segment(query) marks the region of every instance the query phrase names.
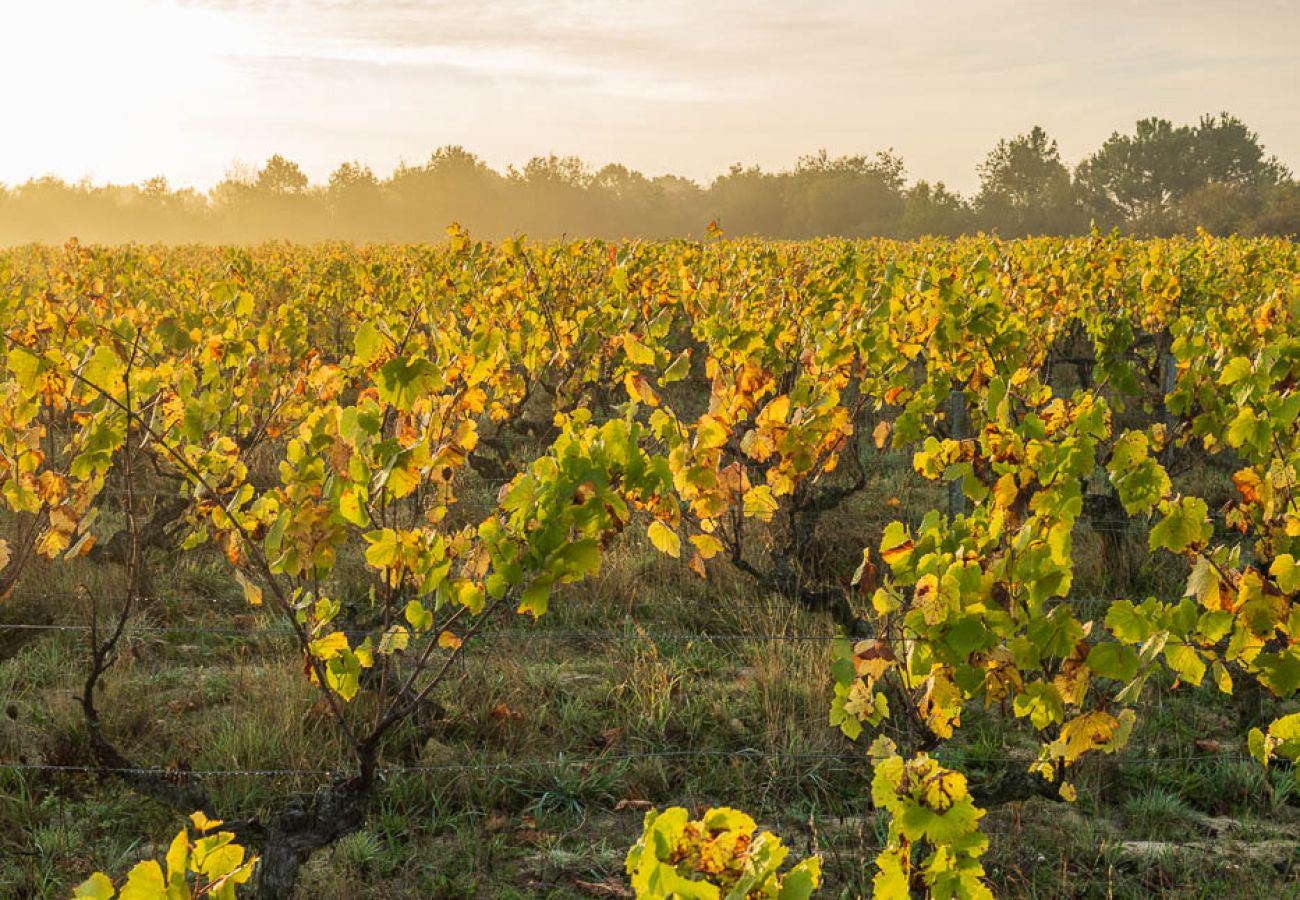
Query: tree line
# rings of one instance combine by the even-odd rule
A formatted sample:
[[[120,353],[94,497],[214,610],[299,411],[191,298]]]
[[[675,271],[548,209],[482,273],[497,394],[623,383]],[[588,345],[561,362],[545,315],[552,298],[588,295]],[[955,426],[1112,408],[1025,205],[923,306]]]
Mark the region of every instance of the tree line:
[[[386,179],[361,162],[344,162],[321,184],[312,184],[297,163],[275,154],[260,168],[237,165],[210,192],[172,188],[162,177],[131,185],[98,185],[46,177],[0,189],[0,244],[61,241],[73,234],[86,241],[246,242],[282,238],[305,241],[331,239],[416,241],[440,238],[447,223],[458,220],[477,236],[497,238],[522,232],[534,237],[587,236],[650,238],[699,235],[714,220],[729,234],[797,239],[824,236],[908,238],[989,231],[1008,237],[1080,234],[1094,226],[1151,236],[1205,229],[1215,234],[1294,235],[1300,233],[1300,184],[1240,118],[1224,113],[1181,126],[1160,118],[1142,119],[1129,134],[1116,132],[1072,169],[1062,159],[1056,142],[1040,127],[998,143],[978,166],[979,189],[966,197],[939,182],[907,181],[904,160],[892,151],[834,157],[823,151],[802,158],[782,172],[737,164],[705,186],[671,174],[652,178],[614,163],[595,170],[575,156],[541,155],[501,173],[461,146],[440,147],[421,165],[402,164]]]

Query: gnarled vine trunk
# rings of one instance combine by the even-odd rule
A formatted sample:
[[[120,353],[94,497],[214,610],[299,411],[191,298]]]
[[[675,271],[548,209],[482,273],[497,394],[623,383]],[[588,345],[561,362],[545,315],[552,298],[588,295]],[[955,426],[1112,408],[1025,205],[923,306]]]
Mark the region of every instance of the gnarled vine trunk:
[[[373,792],[374,778],[360,775],[307,794],[299,794],[290,798],[265,825],[257,879],[259,900],[291,900],[301,869],[313,853],[362,828],[365,822]]]

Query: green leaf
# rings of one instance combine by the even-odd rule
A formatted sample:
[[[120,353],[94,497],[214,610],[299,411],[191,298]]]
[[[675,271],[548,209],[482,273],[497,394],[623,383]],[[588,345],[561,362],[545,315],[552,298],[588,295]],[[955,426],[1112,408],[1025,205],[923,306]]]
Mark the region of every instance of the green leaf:
[[[384,344],[385,338],[371,321],[366,321],[357,330],[354,337],[355,357],[356,362],[367,367],[376,361]]]
[[[99,345],[81,373],[84,378],[93,386],[112,394],[125,371],[125,366],[113,349],[106,345]]]
[[[1278,653],[1262,653],[1255,659],[1254,664],[1259,673],[1258,680],[1276,696],[1280,698],[1289,698],[1300,688],[1300,659],[1295,648],[1291,647]]]
[[[1138,668],[1138,660],[1136,651],[1132,647],[1121,644],[1108,642],[1092,646],[1087,659],[1087,664],[1097,675],[1120,682],[1128,682],[1136,675]]]
[[[549,605],[549,599],[553,586],[552,580],[548,577],[541,577],[536,579],[523,591],[518,608],[519,613],[529,614],[536,618],[546,613]]]
[[[397,533],[392,529],[387,528],[366,534],[365,539],[370,545],[365,552],[365,559],[368,565],[377,569],[383,569],[392,565],[398,559],[399,546]]]
[[[821,860],[817,857],[811,857],[796,864],[785,876],[776,900],[808,900],[819,885],[821,880]]]
[[[1016,697],[1013,706],[1016,716],[1029,718],[1036,729],[1041,730],[1051,724],[1061,722],[1064,717],[1064,706],[1059,693],[1054,686],[1040,682],[1027,684],[1024,691]]]
[[[438,369],[429,360],[421,358],[399,357],[388,361],[379,370],[377,387],[380,399],[404,411],[409,411],[418,397],[432,392],[441,386],[443,382]]]
[[[361,489],[354,486],[348,486],[342,492],[339,498],[339,513],[343,519],[362,528],[370,522],[364,506],[365,498]]]
[[[1270,759],[1270,753],[1267,738],[1264,732],[1256,727],[1249,730],[1248,737],[1248,753],[1263,765],[1267,766]]]
[[[681,380],[689,374],[691,358],[689,348],[683,351],[663,373],[660,379],[660,384],[668,384]]]
[[[1197,650],[1193,647],[1183,644],[1168,644],[1164,649],[1166,660],[1171,669],[1183,680],[1195,686],[1199,686],[1203,680],[1207,667]]]
[[[1207,504],[1202,498],[1186,497],[1170,505],[1164,517],[1152,528],[1149,538],[1149,545],[1152,550],[1163,548],[1175,553],[1181,553],[1208,540],[1214,531],[1209,517]]]
[[[601,562],[601,554],[598,541],[589,538],[567,544],[552,555],[550,567],[563,582],[571,582],[587,577],[593,577],[599,574]]]
[[[1130,600],[1120,600],[1111,604],[1105,619],[1106,626],[1120,641],[1131,644],[1141,643],[1149,637],[1154,629],[1152,622]]]
[[[1281,590],[1288,594],[1300,591],[1300,569],[1291,553],[1280,555],[1273,560],[1268,573],[1276,579],[1277,583]]]
[[[623,336],[624,349],[629,360],[633,365],[640,366],[654,365],[655,360],[655,353],[643,344],[635,335],[628,333]]]
[[[426,609],[422,602],[417,599],[412,599],[405,605],[404,616],[413,629],[418,632],[423,632],[431,629],[435,620],[432,611]]]
[[[976,651],[981,649],[989,643],[989,635],[981,620],[977,617],[967,617],[955,621],[943,636],[943,643],[960,656],[965,657]]]
[[[1267,451],[1272,432],[1267,420],[1258,418],[1251,407],[1244,405],[1229,425],[1226,435],[1226,440],[1231,447],[1236,448],[1247,446],[1261,452]]]
[[[1217,382],[1222,385],[1231,385],[1252,373],[1252,364],[1250,360],[1244,357],[1234,357],[1226,364]]]

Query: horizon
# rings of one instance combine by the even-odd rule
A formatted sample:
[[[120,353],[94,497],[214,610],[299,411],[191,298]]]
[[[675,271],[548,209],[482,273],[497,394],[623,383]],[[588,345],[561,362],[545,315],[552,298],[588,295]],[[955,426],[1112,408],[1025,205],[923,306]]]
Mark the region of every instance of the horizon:
[[[162,175],[172,187],[208,191],[238,166],[257,166],[276,153],[296,162],[316,185],[343,162],[358,160],[385,178],[400,164],[421,165],[438,146],[462,145],[500,173],[535,156],[576,156],[595,169],[614,162],[651,176],[678,175],[705,186],[735,163],[780,172],[823,147],[834,157],[892,149],[906,164],[908,182],[940,182],[967,196],[978,187],[977,166],[998,142],[1042,125],[1071,169],[1111,135],[1150,115],[1184,124],[1226,110],[1242,118],[1292,173],[1300,169],[1299,55],[1289,51],[1300,28],[1300,7],[1275,0],[1228,5],[1204,0],[1178,6],[1178,18],[1166,20],[1162,3],[1062,5],[997,0],[949,11],[936,2],[879,4],[868,10],[824,1],[805,11],[721,3],[702,11],[681,2],[655,5],[532,2],[464,9],[445,2],[294,0],[273,9],[243,0],[54,0],[15,11],[20,38],[0,58],[0,74],[31,84],[14,102],[10,140],[0,150],[0,183],[12,186],[51,175],[70,183],[135,184]],[[996,21],[997,41],[972,41]],[[898,35],[925,34],[922,49]]]

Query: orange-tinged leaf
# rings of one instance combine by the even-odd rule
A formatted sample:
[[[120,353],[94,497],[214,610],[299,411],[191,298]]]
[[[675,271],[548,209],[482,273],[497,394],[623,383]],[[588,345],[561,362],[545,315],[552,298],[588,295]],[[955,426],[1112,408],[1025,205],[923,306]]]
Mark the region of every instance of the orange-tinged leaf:
[[[440,648],[454,651],[460,648],[463,643],[462,639],[448,630],[444,630],[438,635],[437,643]]]
[[[688,564],[689,569],[701,578],[707,578],[707,572],[704,561],[700,554],[695,553]]]
[[[504,702],[498,702],[491,710],[491,716],[499,721],[517,720],[522,719],[522,713],[513,709]]]
[[[886,564],[892,564],[899,560],[914,549],[914,542],[909,538],[902,542],[881,551],[882,558]]]
[[[724,424],[716,418],[706,414],[700,418],[696,428],[695,445],[696,449],[703,450],[715,449],[725,445],[728,437],[728,431]]]
[[[772,399],[760,412],[756,419],[756,424],[761,428],[770,428],[785,425],[789,415],[791,403],[789,395],[782,395]]]
[[[872,433],[873,440],[875,447],[879,450],[884,448],[889,438],[892,428],[891,423],[883,420],[876,425]]]
[[[1259,475],[1252,469],[1247,468],[1236,472],[1232,477],[1232,481],[1247,504],[1255,504],[1262,501],[1262,481]]]
[[[51,560],[56,558],[70,547],[70,532],[51,529],[46,530],[36,544],[36,551],[43,557]]]
[[[37,482],[37,494],[40,499],[50,506],[57,506],[68,496],[68,487],[66,479],[57,473],[47,470],[40,473]]]
[[[627,372],[624,378],[625,388],[630,398],[635,402],[644,403],[652,407],[658,407],[659,399],[647,380],[637,372]]]

